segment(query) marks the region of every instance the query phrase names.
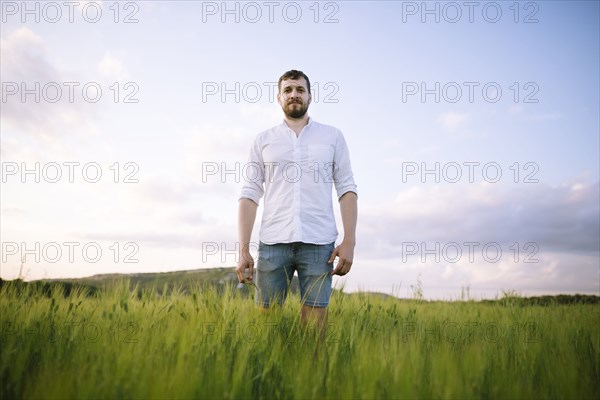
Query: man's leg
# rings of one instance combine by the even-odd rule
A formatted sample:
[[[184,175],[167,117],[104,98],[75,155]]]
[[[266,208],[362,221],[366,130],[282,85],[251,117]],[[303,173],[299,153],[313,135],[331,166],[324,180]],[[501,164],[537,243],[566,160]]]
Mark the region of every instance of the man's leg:
[[[301,324],[303,328],[316,328],[319,333],[319,337],[322,341],[325,338],[327,325],[327,307],[315,307],[303,305],[301,309]]]
[[[291,268],[291,262],[288,248],[285,244],[267,245],[261,242],[259,244],[258,257],[256,271],[256,289],[255,302],[261,306],[265,311],[274,304],[282,304],[287,296],[289,281],[293,272]]]
[[[301,313],[301,323],[304,328],[316,328],[321,340],[325,339],[327,324],[327,307],[329,303],[332,281],[331,272],[333,269],[333,264],[328,262],[335,243],[324,245],[307,244],[303,243],[296,257],[296,264],[299,277],[302,304]]]

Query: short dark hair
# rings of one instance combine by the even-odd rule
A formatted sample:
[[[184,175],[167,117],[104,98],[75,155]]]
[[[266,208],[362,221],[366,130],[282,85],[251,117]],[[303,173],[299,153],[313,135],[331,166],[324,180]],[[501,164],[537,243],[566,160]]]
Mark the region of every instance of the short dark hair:
[[[290,70],[286,72],[279,78],[278,85],[278,90],[280,93],[281,89],[281,82],[284,80],[293,79],[291,80],[296,80],[302,77],[306,80],[308,93],[311,94],[310,81],[307,75],[301,71],[299,70]]]

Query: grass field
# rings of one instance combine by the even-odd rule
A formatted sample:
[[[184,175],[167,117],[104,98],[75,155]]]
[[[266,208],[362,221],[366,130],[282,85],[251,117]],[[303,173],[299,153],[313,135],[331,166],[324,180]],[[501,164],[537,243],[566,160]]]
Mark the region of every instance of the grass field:
[[[256,309],[251,299],[240,294],[232,285],[225,285],[225,291],[192,283],[186,291],[131,290],[129,281],[125,280],[91,294],[76,288],[66,295],[59,290],[44,291],[38,286],[6,283],[0,288],[1,356],[0,373],[2,398],[273,398],[294,399],[317,398],[574,398],[600,399],[600,304],[568,304],[527,305],[510,296],[497,302],[429,302],[418,300],[401,300],[366,294],[347,295],[336,290],[332,296],[326,339],[320,342],[313,330],[299,328],[299,298],[294,294],[283,307],[264,314]]]

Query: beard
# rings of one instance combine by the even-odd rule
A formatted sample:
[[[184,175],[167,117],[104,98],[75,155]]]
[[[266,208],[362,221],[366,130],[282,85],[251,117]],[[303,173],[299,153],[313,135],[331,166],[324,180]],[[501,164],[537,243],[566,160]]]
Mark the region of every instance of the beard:
[[[293,103],[295,102],[288,102],[285,107],[283,107],[284,114],[291,119],[295,119],[302,118],[306,113],[308,109],[308,104],[304,104],[303,102]]]

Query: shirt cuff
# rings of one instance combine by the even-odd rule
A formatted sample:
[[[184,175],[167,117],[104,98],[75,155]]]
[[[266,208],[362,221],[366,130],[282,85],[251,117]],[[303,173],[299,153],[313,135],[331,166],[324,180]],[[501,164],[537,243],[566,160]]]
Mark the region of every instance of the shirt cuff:
[[[354,188],[353,188],[341,189],[337,191],[338,195],[338,201],[340,200],[342,196],[349,192],[351,192],[355,193],[358,198],[358,194],[355,186]]]
[[[259,202],[260,198],[258,197],[254,197],[247,195],[243,194],[238,198],[238,202],[242,199],[248,199],[254,202],[258,205],[259,205]]]

